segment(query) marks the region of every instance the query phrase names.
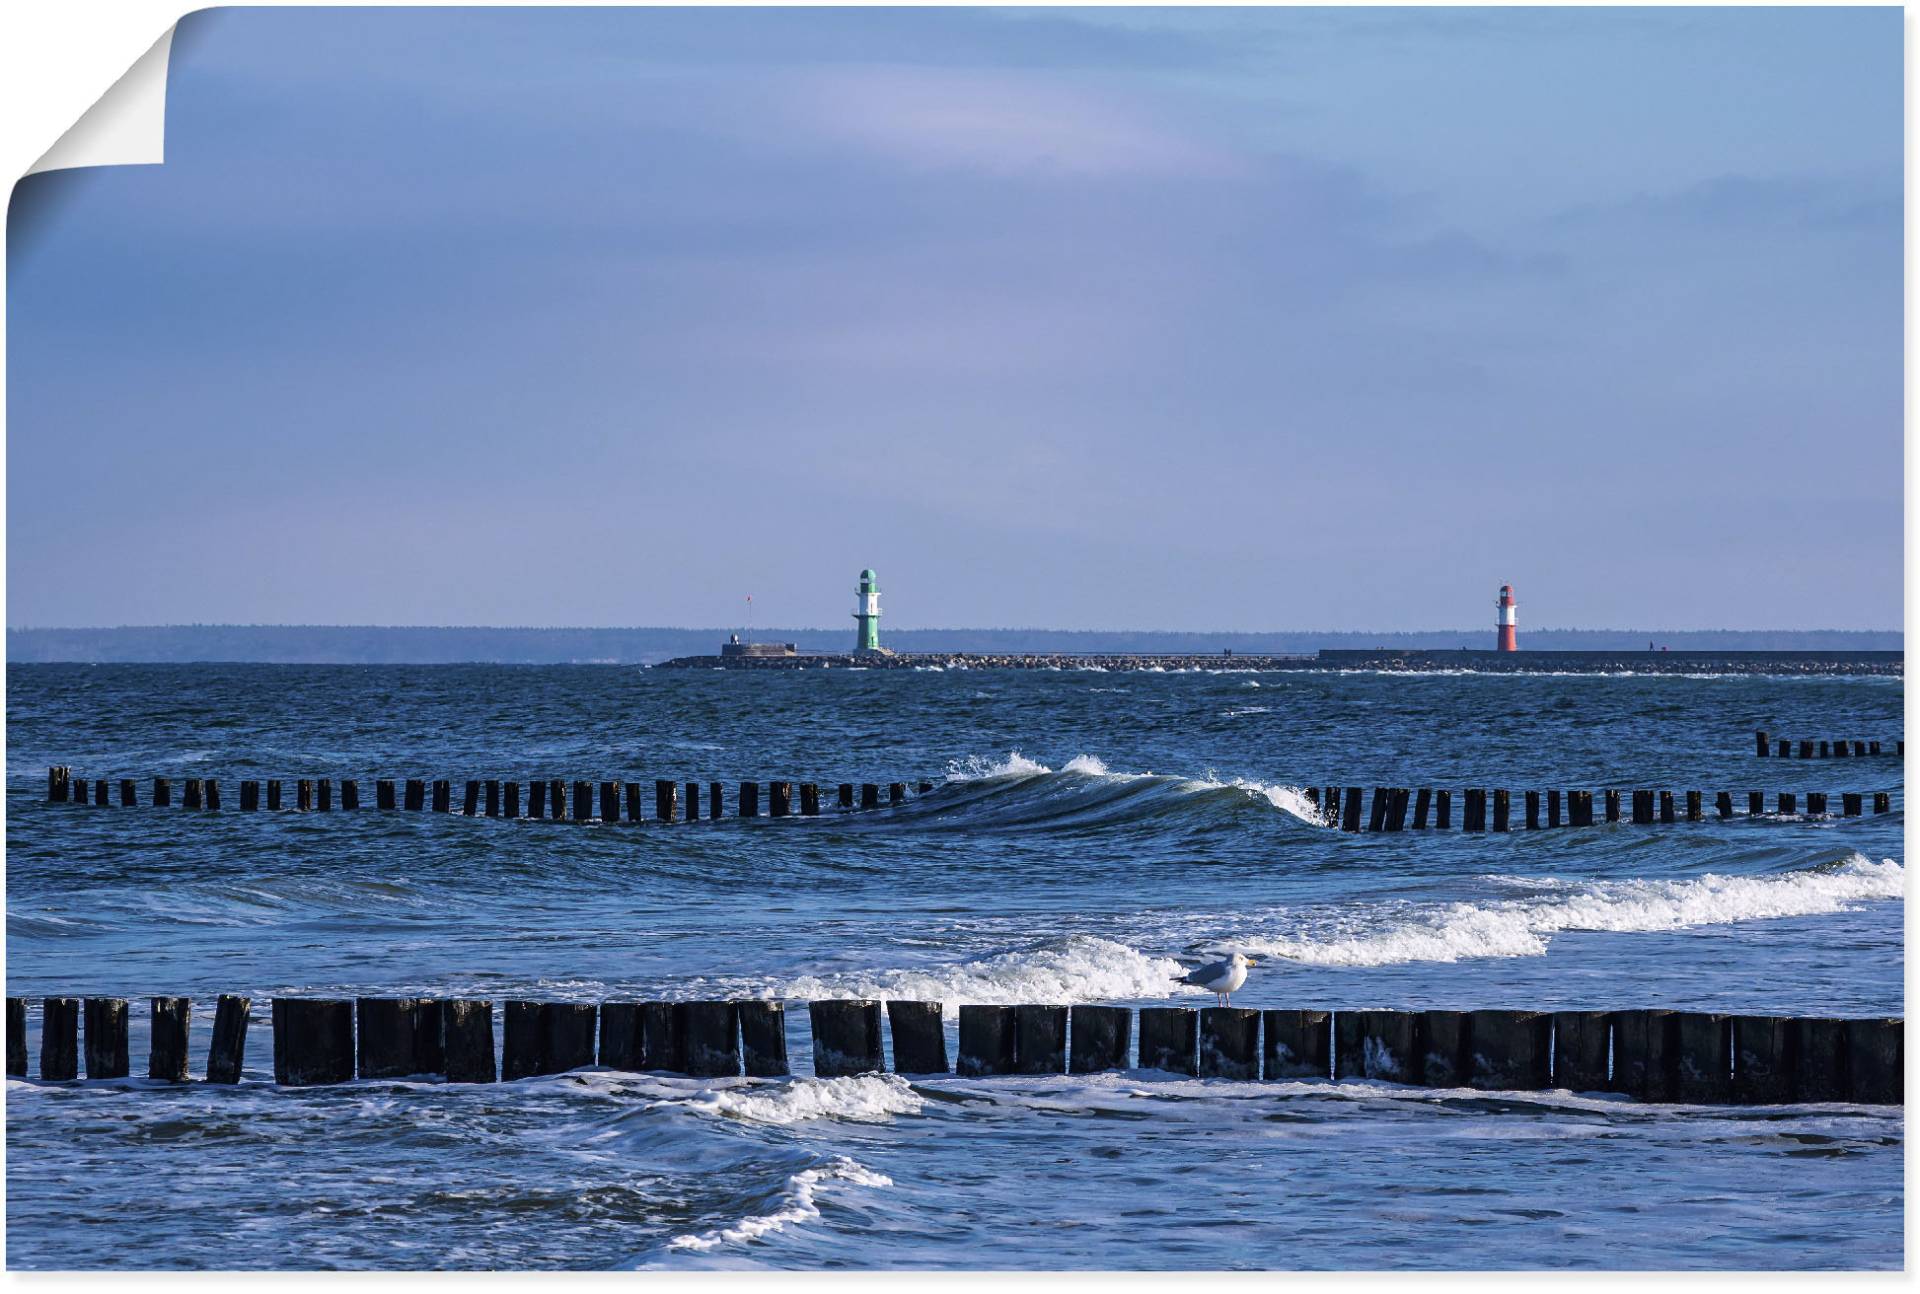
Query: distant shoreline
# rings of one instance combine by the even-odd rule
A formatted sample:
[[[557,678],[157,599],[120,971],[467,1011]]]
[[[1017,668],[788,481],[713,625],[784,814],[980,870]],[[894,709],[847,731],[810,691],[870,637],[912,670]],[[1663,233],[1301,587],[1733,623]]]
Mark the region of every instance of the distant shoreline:
[[[8,629],[7,656],[9,663],[552,664],[659,664],[671,659],[712,655],[732,630],[717,628],[548,628],[240,625]],[[1494,634],[1486,629],[1388,633],[1358,631],[1228,632],[1013,629],[883,629],[882,644],[900,653],[993,656],[1082,656],[1096,653],[1174,657],[1266,657],[1313,656],[1322,651],[1357,651],[1385,656],[1410,652],[1487,652]],[[1635,630],[1532,630],[1521,628],[1521,655],[1567,652],[1597,652],[1647,655],[1650,642],[1672,655],[1701,652],[1900,652],[1905,644],[1900,631],[1774,630],[1663,631]],[[754,630],[756,641],[791,643],[801,652],[832,655],[850,651],[853,635],[851,627]]]

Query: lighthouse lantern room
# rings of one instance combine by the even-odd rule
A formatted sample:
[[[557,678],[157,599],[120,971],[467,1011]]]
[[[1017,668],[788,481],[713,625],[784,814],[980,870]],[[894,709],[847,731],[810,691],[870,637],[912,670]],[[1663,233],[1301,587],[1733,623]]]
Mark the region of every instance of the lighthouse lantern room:
[[[1502,584],[1497,602],[1496,636],[1496,650],[1500,652],[1517,652],[1516,602],[1511,584]]]

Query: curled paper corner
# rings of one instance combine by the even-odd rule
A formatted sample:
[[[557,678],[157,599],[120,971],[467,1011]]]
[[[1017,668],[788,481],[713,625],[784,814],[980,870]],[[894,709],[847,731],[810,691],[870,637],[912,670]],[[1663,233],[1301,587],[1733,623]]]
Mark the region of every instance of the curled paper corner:
[[[168,27],[155,43],[27,171],[28,175],[62,169],[114,165],[160,164],[164,161],[165,115],[169,57],[177,24]]]

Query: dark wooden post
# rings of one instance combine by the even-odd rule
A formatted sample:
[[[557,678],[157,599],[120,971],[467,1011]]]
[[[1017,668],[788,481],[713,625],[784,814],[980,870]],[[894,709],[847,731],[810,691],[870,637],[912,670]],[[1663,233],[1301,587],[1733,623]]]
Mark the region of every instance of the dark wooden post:
[[[137,807],[136,783],[134,779],[124,778],[119,781],[119,794],[121,807]]]
[[[1411,1081],[1415,1057],[1415,1017],[1409,1013],[1393,1011],[1342,1011],[1335,1015],[1334,1073],[1336,1078],[1355,1077],[1402,1082]]]
[[[313,807],[313,782],[308,779],[298,779],[296,786],[296,804],[299,812],[310,812]]]
[[[269,779],[266,784],[267,800],[267,807],[269,811],[280,811],[283,804],[283,787],[281,781],[277,779]]]
[[[464,816],[479,816],[480,806],[481,784],[478,779],[468,779],[465,783],[462,811]]]
[[[1264,1077],[1269,1080],[1306,1078],[1327,1079],[1331,1070],[1331,1017],[1327,1012],[1304,1010],[1267,1010],[1262,1013],[1264,1034],[1263,1053]]]
[[[407,779],[405,786],[405,795],[404,799],[405,807],[408,811],[419,811],[424,807],[425,799],[425,783],[418,779]]]
[[[593,784],[587,781],[577,779],[573,784],[572,817],[575,822],[588,822],[593,816]]]
[[[602,1002],[599,1007],[599,1063],[602,1067],[627,1072],[637,1072],[645,1068],[642,1026],[642,1004],[637,1002]]]
[[[125,999],[89,997],[84,1000],[84,1040],[86,1077],[90,1079],[112,1079],[129,1077],[127,1003]]]
[[[1528,830],[1535,830],[1540,828],[1540,818],[1541,796],[1540,792],[1536,790],[1526,790],[1525,795],[1525,803],[1526,823]]]
[[[875,784],[862,784],[860,806],[863,810],[879,808],[880,796],[879,787]]]
[[[1785,758],[1789,756],[1790,752],[1790,742],[1786,739],[1777,739],[1776,746],[1776,757],[1781,758]]]
[[[1609,1084],[1611,1090],[1627,1093],[1643,1100],[1662,1101],[1668,1099],[1673,1058],[1672,1034],[1672,1012],[1663,1010],[1632,1010],[1613,1013],[1612,1072]]]
[[[491,1083],[497,1081],[493,1020],[493,1003],[489,1000],[456,999],[444,1001],[441,1006],[444,1035],[444,1061],[447,1081],[457,1083]]]
[[[567,784],[565,780],[556,778],[548,780],[548,794],[550,818],[554,820],[564,820],[566,816],[566,796]]]
[[[1721,791],[1716,794],[1716,814],[1722,820],[1730,819],[1733,813],[1731,792]]]
[[[1505,789],[1494,789],[1493,794],[1493,831],[1505,833],[1510,830],[1510,792]]]
[[[1843,816],[1861,816],[1863,805],[1861,793],[1843,793],[1842,797],[1843,807]]]
[[[387,1079],[439,1073],[445,1068],[442,1034],[443,1011],[440,1001],[426,998],[361,998],[356,999],[359,1077]]]
[[[1675,800],[1671,790],[1661,790],[1659,794],[1660,800],[1660,820],[1662,824],[1673,824],[1676,820],[1676,813]]]
[[[1813,757],[1813,741],[1806,739],[1802,739],[1799,743],[1799,757],[1802,759],[1809,759]]]
[[[1015,1006],[1015,1072],[1028,1075],[1065,1073],[1066,1068],[1068,1009],[1065,1005],[1024,1005]]]
[[[1704,816],[1702,808],[1702,792],[1696,789],[1687,791],[1686,796],[1686,810],[1687,820],[1691,822],[1702,821]]]
[[[1198,1067],[1200,1076],[1236,1080],[1257,1080],[1260,1076],[1260,1011],[1251,1008],[1207,1007],[1200,1010],[1198,1036]]]
[[[110,800],[110,788],[108,778],[95,779],[93,804],[97,807],[108,807]],[[210,797],[209,808],[218,808],[217,793]],[[211,788],[215,784],[210,780],[208,784]]]
[[[906,788],[904,783],[895,782],[888,785],[888,799],[890,805],[898,805],[904,802],[906,798]]]
[[[1756,739],[1757,755],[1763,758],[1767,756],[1769,748],[1768,732],[1759,729],[1755,734]]]
[[[1882,791],[1873,793],[1873,812],[1877,815],[1885,814],[1891,812],[1891,802],[1890,793]]]
[[[801,812],[803,816],[818,816],[820,812],[820,799],[818,785],[811,783],[803,783],[799,786],[801,802]]]
[[[1726,1103],[1731,1097],[1730,1053],[1731,1045],[1731,1020],[1723,1015],[1693,1012],[1677,1012],[1672,1017],[1671,1039],[1674,1044],[1671,1098],[1688,1103]]]
[[[809,1002],[809,1015],[813,1039],[813,1064],[815,1076],[824,1078],[844,1077],[885,1071],[879,1001],[832,999]]]
[[[502,805],[502,783],[497,779],[486,779],[485,784],[485,816],[492,817],[500,817]]]
[[[542,779],[534,779],[529,782],[529,818],[540,819],[546,816],[547,783]]]
[[[1553,1017],[1554,1040],[1553,1081],[1555,1086],[1576,1092],[1603,1091],[1608,1087],[1611,1021],[1608,1013],[1589,1011],[1556,1012]]]
[[[740,1028],[744,1071],[747,1077],[778,1077],[790,1074],[787,1046],[785,1008],[783,1002],[761,999],[738,1001],[737,1006]]]
[[[719,820],[723,815],[723,790],[722,783],[714,781],[709,783],[707,808],[710,819]]]
[[[682,1072],[685,1068],[684,1048],[681,1039],[679,1017],[672,1002],[643,1002],[640,1009],[643,1056],[643,1067],[650,1070],[673,1072]]]
[[[1415,1017],[1413,1055],[1408,1082],[1429,1087],[1450,1088],[1464,1086],[1472,1070],[1468,1014],[1457,1010],[1428,1010]]]
[[[70,779],[70,769],[65,766],[50,766],[48,770],[48,784],[47,803],[65,802],[69,799]]]
[[[1189,1075],[1197,1075],[1197,1037],[1198,1013],[1190,1007],[1144,1007],[1139,1010],[1139,1067]]]
[[[240,798],[239,803],[241,811],[258,811],[260,803],[260,783],[256,780],[245,780],[240,783]]]
[[[1375,833],[1384,830],[1388,797],[1387,788],[1376,786],[1373,790],[1368,819],[1368,832]]]
[[[521,789],[519,782],[509,781],[503,784],[503,815],[510,819],[518,819],[520,815]]]
[[[26,1030],[26,1006],[24,998],[8,997],[6,1001],[6,1074],[11,1077],[26,1077],[28,1072],[28,1052]]]
[[[1878,756],[1882,755],[1881,744],[1878,740],[1868,742],[1868,752],[1870,756]]]
[[[1744,1104],[1783,1104],[1795,1100],[1794,1084],[1797,1058],[1793,1053],[1798,1034],[1791,1019],[1774,1016],[1737,1016],[1732,1019],[1732,1048],[1733,1060],[1731,1100]]]
[[[1077,1004],[1071,1007],[1069,1035],[1071,1046],[1068,1062],[1068,1071],[1077,1074],[1129,1068],[1132,1014],[1126,1007]]]
[[[676,1003],[675,1007],[677,1024],[685,1057],[685,1072],[696,1077],[734,1077],[742,1073],[738,1037],[738,1014],[734,1003],[729,1001],[693,1001]]]
[[[1349,832],[1357,832],[1361,829],[1360,822],[1363,805],[1363,789],[1359,787],[1349,787],[1344,790],[1343,807],[1342,830]]]
[[[40,1076],[43,1081],[69,1081],[78,1077],[78,1035],[80,999],[68,997],[49,997],[43,999],[43,1017],[40,1059]]]
[[[1632,792],[1631,809],[1631,821],[1636,825],[1650,825],[1653,821],[1653,796],[1650,790],[1637,789]]]
[[[686,803],[685,812],[686,821],[691,822],[697,821],[701,818],[700,785],[697,781],[690,781],[685,784]]]
[[[1547,810],[1547,828],[1552,829],[1560,828],[1562,824],[1562,799],[1560,790],[1550,789],[1546,792]]]
[[[643,814],[641,794],[642,790],[641,784],[636,782],[623,783],[625,818],[630,823],[637,823],[643,821]]]
[[[1329,786],[1324,789],[1322,800],[1322,820],[1328,827],[1340,824],[1342,814],[1341,787]]]
[[[451,787],[450,779],[435,779],[432,784],[432,802],[433,812],[443,814],[452,812]]]
[[[1486,793],[1484,789],[1475,788],[1464,791],[1465,808],[1464,813],[1463,830],[1467,832],[1483,832],[1486,827]]]
[[[675,821],[677,814],[676,804],[678,789],[676,783],[668,780],[655,780],[655,816],[658,821],[668,823]]]
[[[304,1086],[334,1084],[351,1080],[354,1071],[353,1004],[350,1000],[330,1000],[275,998],[272,1004],[275,1081],[284,1086]]]
[[[1617,823],[1620,819],[1620,792],[1616,789],[1606,789],[1604,793],[1605,820],[1610,823]]]
[[[1749,791],[1748,796],[1748,814],[1752,817],[1759,817],[1764,815],[1764,794],[1759,791]]]
[[[316,794],[317,810],[324,812],[332,811],[332,779],[323,778],[316,781]]]
[[[1898,1105],[1904,1104],[1903,1018],[1878,1018],[1874,1019],[1852,1019],[1845,1022],[1845,1029],[1850,1101],[1863,1104]]]
[[[251,1006],[251,998],[232,995],[220,995],[217,1000],[213,1034],[206,1071],[206,1082],[230,1084],[239,1082],[244,1064],[246,1034]]]
[[[949,1068],[940,1002],[891,999],[886,1004],[893,1049],[894,1071],[901,1074],[946,1073]]]
[[[846,809],[852,808],[854,804],[854,784],[844,783],[838,785],[838,793],[837,804],[839,808]]]
[[[1451,823],[1451,808],[1452,798],[1451,791],[1447,789],[1437,789],[1435,797],[1435,812],[1436,828],[1442,830],[1450,829]]]
[[[793,783],[786,781],[775,781],[770,784],[770,817],[781,818],[790,815]]]
[[[1827,794],[1817,792],[1810,792],[1807,796],[1807,811],[1810,816],[1825,816],[1827,809]]]
[[[1431,788],[1423,787],[1416,791],[1413,816],[1413,829],[1422,830],[1427,828],[1432,796]]]
[[[190,1081],[188,1064],[191,1014],[191,1003],[188,997],[153,997],[150,1003],[151,1032],[148,1079],[165,1082],[184,1083]],[[123,1038],[121,1061],[123,1075],[126,1063]]]
[[[1469,1080],[1471,1086],[1485,1090],[1539,1090],[1550,1086],[1549,1062],[1552,1016],[1543,1013],[1520,1011],[1474,1011],[1468,1013],[1473,1065]]]
[[[155,777],[153,781],[153,795],[152,802],[155,807],[169,807],[171,803],[170,786],[170,780],[164,777]]]
[[[191,809],[203,808],[202,780],[198,778],[188,778],[185,782],[184,807]]]
[[[1818,744],[1818,753],[1820,758],[1828,758],[1831,754],[1831,749],[1830,742],[1826,740],[1821,740]]]
[[[964,1077],[1012,1073],[1016,1062],[1016,1040],[1014,1010],[1011,1006],[964,1004],[959,1007],[959,1049],[957,1072]]]
[[[756,818],[759,814],[759,783],[743,781],[740,785],[737,811],[739,818]]]
[[[1782,792],[1777,795],[1778,812],[1784,816],[1797,814],[1795,793]]]
[[[1863,740],[1854,740],[1852,743],[1852,753],[1854,757],[1865,757],[1867,753],[1866,744]]]
[[[356,811],[360,808],[357,779],[342,779],[340,786],[341,796],[341,806],[344,811]]]
[[[599,789],[599,815],[603,822],[614,823],[620,821],[619,784],[614,781],[601,781]]]

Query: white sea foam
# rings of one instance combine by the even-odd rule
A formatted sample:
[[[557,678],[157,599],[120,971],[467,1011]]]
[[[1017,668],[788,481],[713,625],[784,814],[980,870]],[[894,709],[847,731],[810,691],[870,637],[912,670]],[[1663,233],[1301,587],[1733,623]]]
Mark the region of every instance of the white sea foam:
[[[1210,774],[1198,778],[1166,777],[1162,779],[1177,791],[1192,792],[1215,791],[1227,788],[1238,790],[1315,827],[1324,824],[1319,808],[1308,799],[1303,788],[1239,778],[1221,780]],[[1002,758],[975,756],[949,762],[947,780],[951,783],[962,783],[1025,779],[1055,774],[1055,770],[1014,750]],[[1138,782],[1157,778],[1153,772],[1116,772],[1099,756],[1082,753],[1073,757],[1057,771],[1059,775],[1114,782]]]
[[[1150,956],[1117,941],[1086,935],[1075,935],[1031,948],[953,965],[798,978],[771,995],[800,999],[851,998],[939,1000],[951,1011],[960,1003],[991,1004],[1120,1000],[1164,997],[1174,990],[1172,979],[1186,969],[1171,958]]]
[[[978,756],[970,756],[963,760],[954,760],[949,762],[946,778],[948,782],[967,782],[1030,777],[1049,773],[1054,771],[1046,765],[1027,758],[1017,751],[1010,751],[1006,758],[997,760]]]
[[[860,1122],[887,1122],[895,1115],[919,1113],[925,1102],[902,1077],[886,1074],[831,1079],[800,1078],[779,1085],[713,1089],[702,1093],[688,1103],[697,1109],[758,1124],[787,1125],[822,1119],[839,1119]]]
[[[1692,879],[1552,882],[1520,877],[1493,878],[1499,883],[1548,891],[1531,897],[1477,904],[1411,905],[1390,909],[1387,923],[1370,914],[1363,928],[1348,920],[1336,920],[1294,936],[1241,938],[1219,944],[1252,953],[1319,965],[1372,966],[1421,961],[1452,962],[1474,958],[1542,956],[1553,936],[1566,931],[1654,932],[1756,920],[1828,914],[1848,910],[1858,903],[1903,897],[1904,868],[1892,859],[1876,863],[1857,853],[1838,865],[1768,876],[1703,875]]]
[[[744,1218],[734,1224],[695,1235],[678,1236],[669,1242],[668,1249],[708,1251],[730,1243],[748,1242],[781,1230],[790,1224],[804,1222],[820,1216],[817,1200],[819,1189],[828,1182],[838,1181],[871,1188],[887,1187],[893,1184],[890,1178],[867,1169],[849,1158],[838,1156],[825,1167],[804,1170],[789,1177],[778,1208],[768,1213]]]

